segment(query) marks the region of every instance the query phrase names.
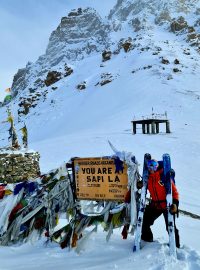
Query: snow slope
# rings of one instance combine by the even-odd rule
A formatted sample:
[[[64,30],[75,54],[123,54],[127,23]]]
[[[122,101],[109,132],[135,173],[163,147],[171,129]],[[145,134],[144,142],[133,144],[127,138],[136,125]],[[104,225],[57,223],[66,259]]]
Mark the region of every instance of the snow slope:
[[[116,230],[109,241],[110,242],[106,242],[106,234],[99,228],[98,233],[93,233],[79,252],[74,251],[76,250],[61,249],[55,244],[50,244],[46,245],[44,239],[39,242],[34,243],[28,243],[21,246],[7,247],[0,247],[1,270],[8,270],[13,269],[20,270],[27,269],[32,270],[38,268],[42,268],[43,270],[60,269],[82,269],[86,270],[90,269],[94,270],[107,269],[115,269],[168,270],[184,270],[188,269],[192,270],[196,270],[200,269],[200,259],[199,246],[197,243],[199,239],[196,238],[195,241],[191,241],[195,233],[200,230],[199,222],[192,221],[187,218],[181,217],[179,227],[181,231],[182,241],[184,241],[184,245],[178,251],[178,260],[175,260],[168,256],[169,250],[166,244],[167,236],[163,237],[163,221],[160,217],[153,229],[157,241],[151,243],[145,244],[140,252],[136,253],[132,253],[133,237],[129,236],[127,240],[121,240],[120,230]],[[186,224],[188,223],[192,223],[192,228],[184,228],[186,227],[180,224]]]

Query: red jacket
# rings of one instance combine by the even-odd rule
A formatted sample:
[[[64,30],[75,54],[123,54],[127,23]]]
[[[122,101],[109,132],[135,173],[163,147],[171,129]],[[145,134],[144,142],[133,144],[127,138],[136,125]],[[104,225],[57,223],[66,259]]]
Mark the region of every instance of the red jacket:
[[[149,173],[148,184],[148,189],[150,193],[152,200],[152,204],[157,208],[161,209],[165,209],[166,207],[166,190],[161,180],[161,175],[163,171],[162,169],[150,174]],[[179,194],[175,185],[173,181],[171,181],[172,183],[172,193],[173,199],[178,200],[179,200]]]

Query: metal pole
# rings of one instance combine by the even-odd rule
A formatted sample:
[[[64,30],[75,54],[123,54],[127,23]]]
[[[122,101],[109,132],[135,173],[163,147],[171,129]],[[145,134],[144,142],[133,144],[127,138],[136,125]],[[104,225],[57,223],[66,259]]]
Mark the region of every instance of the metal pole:
[[[159,133],[159,123],[156,123],[156,133]]]
[[[143,122],[142,127],[142,133],[145,134],[146,133],[145,130],[145,124]]]
[[[170,129],[170,125],[169,121],[166,121],[166,133],[171,133]]]
[[[133,123],[133,134],[136,134],[136,123]]]
[[[155,122],[152,122],[151,125],[151,130],[152,134],[155,134]]]
[[[151,133],[150,132],[150,126],[151,125],[147,124],[147,134]]]

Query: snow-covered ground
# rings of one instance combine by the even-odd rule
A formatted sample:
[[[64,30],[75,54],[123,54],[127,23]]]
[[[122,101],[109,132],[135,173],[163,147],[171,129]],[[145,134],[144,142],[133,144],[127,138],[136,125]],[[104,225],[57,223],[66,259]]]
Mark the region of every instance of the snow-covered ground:
[[[79,251],[66,249],[61,249],[54,243],[46,245],[44,239],[38,242],[25,244],[21,246],[3,247],[0,248],[1,270],[9,270],[13,269],[20,270],[27,269],[32,270],[38,268],[45,270],[62,269],[68,268],[73,270],[80,269],[87,270],[92,269],[96,270],[105,269],[120,269],[163,270],[196,270],[200,269],[200,251],[199,244],[200,238],[199,234],[200,226],[200,220],[196,221],[186,217],[181,216],[177,223],[180,231],[182,246],[178,251],[178,260],[175,260],[169,256],[169,250],[167,244],[167,235],[164,228],[162,218],[159,218],[153,227],[153,230],[156,241],[152,243],[143,243],[143,247],[141,251],[137,253],[132,253],[133,240],[133,236],[129,235],[127,240],[122,240],[119,229],[116,229],[108,242],[106,242],[106,233],[99,227],[97,233],[93,233],[85,244]]]

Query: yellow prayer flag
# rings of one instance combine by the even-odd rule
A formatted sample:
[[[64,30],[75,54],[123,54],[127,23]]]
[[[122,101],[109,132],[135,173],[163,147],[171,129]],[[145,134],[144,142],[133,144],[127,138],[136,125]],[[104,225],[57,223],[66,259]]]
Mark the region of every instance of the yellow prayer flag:
[[[27,136],[27,129],[25,125],[24,127],[19,130],[21,130],[23,135],[26,136]]]
[[[9,115],[7,119],[8,122],[13,123],[13,119],[12,115]]]
[[[10,190],[5,190],[5,195],[10,195],[14,193]]]

